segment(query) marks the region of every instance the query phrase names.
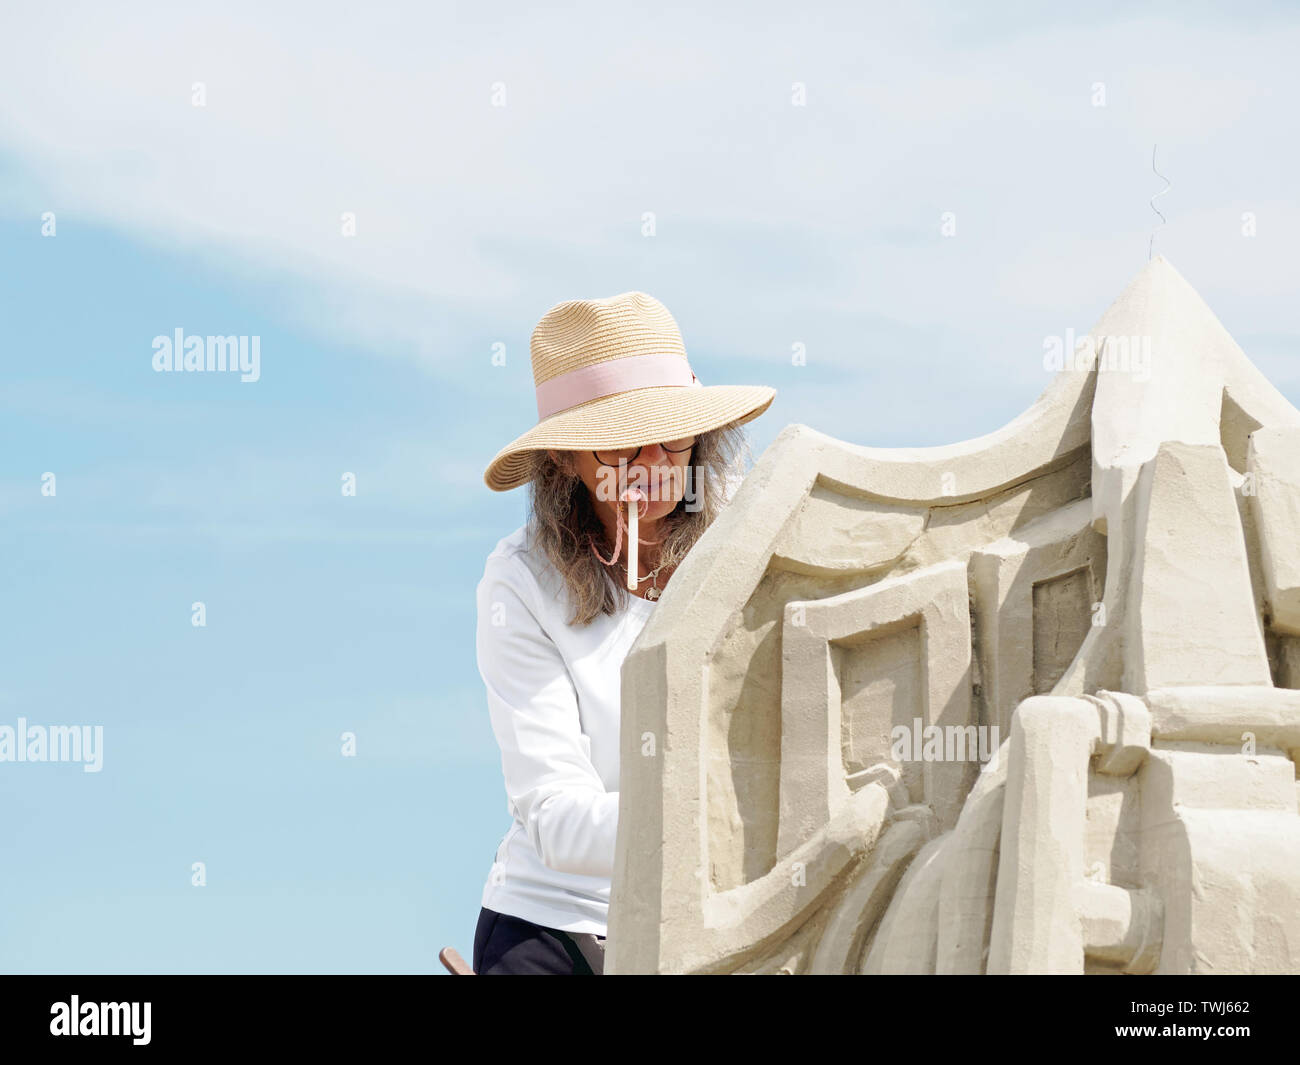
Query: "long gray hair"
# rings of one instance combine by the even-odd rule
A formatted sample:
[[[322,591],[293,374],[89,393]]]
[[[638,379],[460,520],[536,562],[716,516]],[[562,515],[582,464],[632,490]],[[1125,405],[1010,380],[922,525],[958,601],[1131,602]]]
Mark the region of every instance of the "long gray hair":
[[[529,535],[533,543],[542,549],[566,582],[573,610],[568,623],[586,625],[599,614],[613,614],[625,607],[631,594],[619,577],[619,568],[604,565],[593,553],[591,544],[607,558],[615,547],[595,510],[592,495],[576,472],[567,453],[561,451],[559,464],[544,451],[530,452],[531,465]],[[684,497],[662,521],[661,548],[657,563],[670,570],[679,564],[727,502],[727,481],[744,476],[743,462],[752,461],[744,427],[734,423],[698,435],[689,461],[693,469],[690,484],[691,507]]]

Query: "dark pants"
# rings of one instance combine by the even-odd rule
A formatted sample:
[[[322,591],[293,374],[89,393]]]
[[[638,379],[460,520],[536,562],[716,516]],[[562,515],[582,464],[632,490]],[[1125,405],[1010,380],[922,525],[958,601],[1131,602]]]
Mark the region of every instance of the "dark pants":
[[[478,975],[550,974],[566,975],[600,975],[600,971],[592,967],[576,939],[565,932],[482,907],[475,932],[472,967]],[[585,937],[588,952],[603,970],[599,951],[592,951],[596,937]]]

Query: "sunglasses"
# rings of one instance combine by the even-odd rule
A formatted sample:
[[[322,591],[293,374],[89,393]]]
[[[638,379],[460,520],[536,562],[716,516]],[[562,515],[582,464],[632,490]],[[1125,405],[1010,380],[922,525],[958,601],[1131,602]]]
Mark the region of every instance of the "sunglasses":
[[[635,461],[643,447],[649,445],[642,445],[634,448],[630,447],[620,449],[593,451],[592,453],[600,464],[606,466],[618,466],[625,463],[629,464]],[[659,444],[666,451],[672,453],[689,452],[696,442],[696,436],[683,438]]]

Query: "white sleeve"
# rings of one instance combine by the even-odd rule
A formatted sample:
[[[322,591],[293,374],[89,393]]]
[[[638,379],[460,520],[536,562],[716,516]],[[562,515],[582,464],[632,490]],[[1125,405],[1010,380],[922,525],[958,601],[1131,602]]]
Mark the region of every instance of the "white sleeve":
[[[491,556],[477,589],[478,620],[476,642],[479,671],[485,683],[492,728],[501,750],[505,786],[513,813],[519,818],[544,864],[558,872],[609,877],[613,871],[618,810],[618,792],[608,792],[583,746],[576,691],[558,648],[542,627],[534,610],[539,592],[525,563],[511,556]]]

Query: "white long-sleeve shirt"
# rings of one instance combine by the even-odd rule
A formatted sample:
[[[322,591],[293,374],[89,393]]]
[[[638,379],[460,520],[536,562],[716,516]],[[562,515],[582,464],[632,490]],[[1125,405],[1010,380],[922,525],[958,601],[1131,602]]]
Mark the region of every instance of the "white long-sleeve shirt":
[[[485,685],[492,727],[501,750],[505,787],[513,822],[499,846],[481,898],[484,907],[565,931],[606,934],[618,815],[621,666],[657,603],[629,595],[626,607],[613,616],[601,614],[588,625],[570,625],[563,579],[542,552],[526,542],[526,524],[499,542],[488,557],[477,590],[477,661]]]

